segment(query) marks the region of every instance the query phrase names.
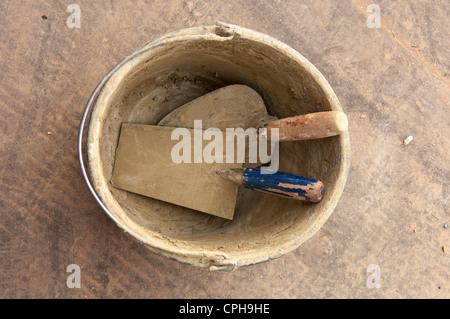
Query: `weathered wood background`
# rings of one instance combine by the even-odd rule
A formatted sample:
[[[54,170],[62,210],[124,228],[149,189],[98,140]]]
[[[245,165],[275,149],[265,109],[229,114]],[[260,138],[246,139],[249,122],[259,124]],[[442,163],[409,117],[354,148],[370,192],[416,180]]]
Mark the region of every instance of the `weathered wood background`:
[[[66,24],[68,5],[75,1],[20,1],[3,0],[0,6],[0,298],[118,298],[123,297],[166,298],[367,298],[433,298],[450,297],[450,257],[450,229],[443,226],[449,222],[450,50],[450,11],[447,0],[394,1],[380,0],[381,28],[367,28],[368,6],[373,2],[364,0],[320,1],[184,1],[180,0],[156,1],[76,1],[81,9],[81,28],[69,29]],[[92,197],[82,178],[76,152],[79,122],[86,103],[95,86],[111,68],[140,46],[165,33],[186,27],[213,24],[217,19],[266,33],[292,46],[318,67],[333,87],[348,116],[352,151],[352,167],[344,194],[332,216],[313,238],[291,253],[272,261],[240,269],[232,273],[214,272],[179,263],[154,254],[124,234],[103,212]],[[69,289],[66,285],[68,264],[78,264],[81,269],[81,289]],[[369,264],[380,265],[382,287],[369,289],[367,283]],[[412,134],[413,141],[405,146],[402,141]]]

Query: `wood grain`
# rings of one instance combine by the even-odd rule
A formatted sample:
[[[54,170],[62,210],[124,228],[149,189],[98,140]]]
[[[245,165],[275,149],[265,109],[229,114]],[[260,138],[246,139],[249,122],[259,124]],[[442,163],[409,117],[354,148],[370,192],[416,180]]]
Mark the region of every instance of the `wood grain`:
[[[450,294],[448,283],[450,260],[440,247],[449,245],[449,230],[441,226],[449,221],[449,147],[448,103],[450,96],[448,82],[450,34],[447,0],[380,1],[382,25],[388,28],[367,29],[365,9],[372,1],[254,1],[251,6],[244,2],[188,1],[180,0],[137,2],[131,6],[125,1],[75,1],[81,8],[81,29],[68,29],[65,24],[67,18],[66,5],[61,2],[4,0],[0,2],[0,70],[0,284],[0,297],[5,298],[448,298]],[[349,119],[352,148],[352,166],[345,192],[332,216],[316,235],[298,249],[283,257],[266,263],[247,267],[232,273],[213,273],[171,260],[150,252],[121,231],[98,206],[84,183],[77,160],[76,147],[79,121],[89,96],[103,76],[115,65],[137,48],[160,35],[184,27],[212,24],[218,19],[266,33],[281,40],[299,51],[323,73],[335,91]],[[66,268],[71,262],[81,266],[81,289],[68,289]],[[381,269],[381,289],[367,289],[367,265],[377,263]],[[404,146],[402,142],[409,135],[414,136],[414,143]]]

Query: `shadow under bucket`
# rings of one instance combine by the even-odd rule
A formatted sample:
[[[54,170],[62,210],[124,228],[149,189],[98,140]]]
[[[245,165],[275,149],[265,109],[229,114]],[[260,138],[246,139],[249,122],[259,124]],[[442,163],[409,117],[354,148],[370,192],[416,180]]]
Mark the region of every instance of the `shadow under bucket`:
[[[329,84],[319,71],[299,53],[285,44],[264,34],[229,24],[218,23],[214,26],[197,27],[170,33],[144,46],[116,66],[99,84],[89,100],[81,124],[78,149],[82,171],[88,186],[99,204],[118,226],[151,250],[173,259],[212,270],[234,270],[238,267],[270,260],[293,250],[310,238],[324,223],[332,213],[343,191],[350,164],[350,145],[348,133],[322,139],[280,143],[280,170],[305,176],[313,176],[323,182],[326,190],[322,201],[318,203],[298,202],[240,188],[234,217],[231,221],[114,188],[110,183],[121,124],[125,122],[156,125],[162,118],[177,108],[207,93],[230,84],[244,84],[254,89],[261,95],[270,114],[280,118],[322,111],[342,111],[339,101]],[[84,130],[89,118],[86,140]]]

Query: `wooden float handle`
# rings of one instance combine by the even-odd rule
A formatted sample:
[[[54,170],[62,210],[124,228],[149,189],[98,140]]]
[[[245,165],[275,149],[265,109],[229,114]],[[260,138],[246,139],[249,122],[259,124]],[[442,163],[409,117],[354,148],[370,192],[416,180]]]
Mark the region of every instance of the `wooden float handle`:
[[[270,138],[271,134],[270,130],[274,128],[278,128],[279,136],[279,141],[289,141],[315,139],[328,137],[338,135],[344,132],[348,129],[348,121],[344,112],[336,111],[328,111],[324,112],[320,112],[301,115],[277,120],[270,122],[265,126],[267,129],[267,137]]]
[[[249,189],[278,196],[285,198],[309,202],[319,202],[323,197],[324,191],[324,187],[323,183],[315,179],[310,178],[298,175],[280,172],[276,172],[272,174],[262,174],[260,168],[248,168],[244,169],[230,169],[215,172],[225,178],[241,185]]]

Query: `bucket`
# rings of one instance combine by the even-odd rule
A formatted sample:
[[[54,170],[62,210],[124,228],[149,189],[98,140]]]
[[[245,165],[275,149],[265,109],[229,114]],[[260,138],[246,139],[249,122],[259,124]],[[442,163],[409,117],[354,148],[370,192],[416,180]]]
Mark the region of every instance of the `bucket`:
[[[132,54],[112,69],[98,85],[87,104],[80,126],[78,151],[82,172],[88,186],[98,203],[113,221],[127,233],[151,250],[178,261],[215,270],[234,270],[239,267],[270,260],[292,251],[315,234],[331,215],[343,191],[350,164],[350,145],[348,133],[323,139],[280,143],[279,170],[287,172],[317,178],[325,184],[325,195],[320,203],[308,203],[290,200],[240,188],[236,205],[235,218],[231,221],[118,189],[110,184],[121,124],[125,122],[156,125],[163,117],[184,104],[214,90],[230,84],[244,84],[254,89],[261,95],[270,114],[280,118],[322,111],[342,111],[339,101],[326,79],[314,66],[299,53],[287,45],[267,35],[237,26],[218,22],[214,26],[196,27],[173,32],[154,40]]]

